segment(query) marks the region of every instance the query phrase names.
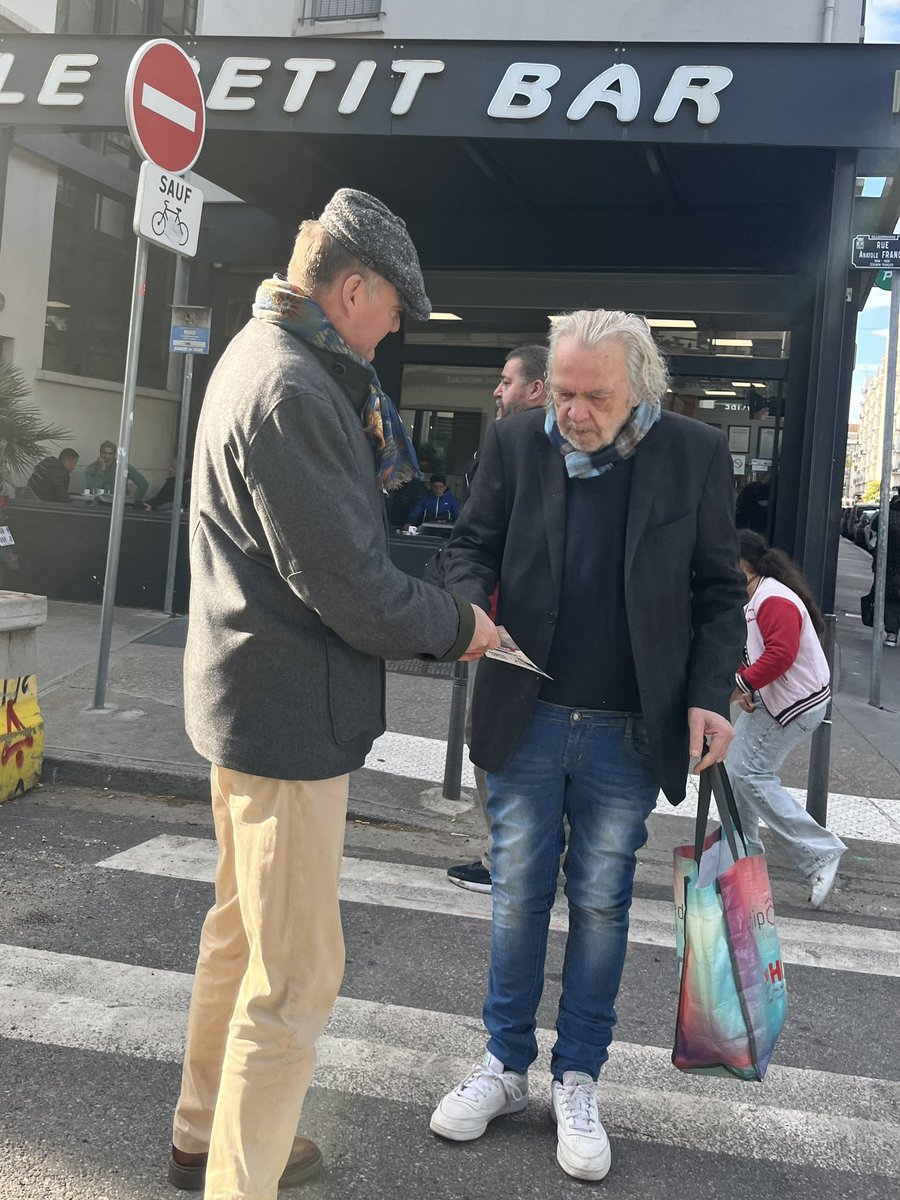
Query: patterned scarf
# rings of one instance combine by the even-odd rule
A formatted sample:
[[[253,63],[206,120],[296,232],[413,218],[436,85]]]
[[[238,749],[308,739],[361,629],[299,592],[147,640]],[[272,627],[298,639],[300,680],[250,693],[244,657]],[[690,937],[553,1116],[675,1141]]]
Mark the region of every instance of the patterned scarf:
[[[253,309],[254,318],[277,324],[317,348],[346,356],[366,369],[371,376],[369,394],[362,411],[363,429],[375,447],[378,480],[385,490],[390,492],[409,480],[422,478],[411,441],[394,404],[383,390],[372,365],[346,344],[315,301],[301,294],[280,275],[262,282],[258,289]]]
[[[619,462],[632,456],[640,443],[659,418],[661,406],[640,403],[633,409],[630,417],[617,434],[612,444],[593,453],[579,450],[564,438],[558,426],[555,411],[552,407],[548,407],[544,429],[550,441],[564,456],[567,473],[570,478],[591,478],[600,476],[610,470]]]

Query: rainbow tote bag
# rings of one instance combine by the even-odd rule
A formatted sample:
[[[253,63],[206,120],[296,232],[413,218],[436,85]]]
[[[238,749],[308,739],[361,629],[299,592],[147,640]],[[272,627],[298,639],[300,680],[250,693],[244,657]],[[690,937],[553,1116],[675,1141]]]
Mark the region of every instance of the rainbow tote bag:
[[[785,977],[765,856],[761,853],[748,855],[731,786],[723,763],[707,768],[700,776],[698,809],[694,844],[674,848],[674,889],[677,952],[680,966],[680,988],[672,1063],[687,1072],[762,1081],[786,1016],[787,998]],[[715,793],[722,826],[705,837],[711,793]]]

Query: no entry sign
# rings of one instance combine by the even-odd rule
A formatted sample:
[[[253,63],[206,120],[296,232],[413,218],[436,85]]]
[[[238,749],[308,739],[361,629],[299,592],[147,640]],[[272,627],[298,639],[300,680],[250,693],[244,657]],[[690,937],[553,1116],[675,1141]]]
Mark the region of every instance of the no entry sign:
[[[205,131],[205,110],[203,94],[191,59],[180,46],[164,38],[146,42],[136,53],[128,70],[125,93],[126,118],[130,135],[141,156],[173,174],[181,174],[193,165],[200,153]]]

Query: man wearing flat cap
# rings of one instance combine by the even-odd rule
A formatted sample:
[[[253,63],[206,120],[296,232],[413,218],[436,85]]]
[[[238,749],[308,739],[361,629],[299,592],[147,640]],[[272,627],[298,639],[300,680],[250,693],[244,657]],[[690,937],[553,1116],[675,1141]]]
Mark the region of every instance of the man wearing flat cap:
[[[315,1043],[331,1012],[345,967],[338,890],[350,771],[360,767],[384,724],[384,658],[476,659],[500,640],[489,618],[467,601],[418,581],[393,567],[388,556],[383,493],[418,475],[415,456],[399,417],[371,365],[378,342],[398,328],[403,310],[425,320],[430,310],[416,252],[403,222],[371,195],[342,188],[317,219],[302,223],[285,279],[277,276],[259,286],[251,320],[229,346],[211,377],[197,433],[190,521],[192,595],[185,665],[186,725],[195,749],[211,762],[212,806],[219,852],[215,900],[203,926],[191,1006],[181,1090],[174,1120],[170,1183],[215,1200],[275,1200],[278,1186],[307,1179],[319,1169],[322,1157],[312,1141],[294,1136],[315,1063]]]

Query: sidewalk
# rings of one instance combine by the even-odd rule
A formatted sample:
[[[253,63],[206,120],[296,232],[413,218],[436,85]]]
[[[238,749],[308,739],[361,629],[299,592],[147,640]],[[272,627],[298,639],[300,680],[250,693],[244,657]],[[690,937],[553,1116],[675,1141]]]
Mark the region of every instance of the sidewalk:
[[[39,631],[39,693],[45,721],[45,784],[78,784],[154,794],[206,798],[209,766],[195,753],[184,733],[181,673],[186,620],[144,610],[119,609],[116,613],[107,692],[108,711],[92,712],[100,607],[51,602],[47,626]],[[829,822],[841,835],[894,846],[898,854],[892,873],[897,879],[900,846],[900,650],[884,650],[881,709],[868,705],[871,632],[860,624],[858,597],[870,587],[870,557],[842,538],[840,550]],[[463,772],[463,795],[459,801],[442,800],[441,789],[451,684],[447,668],[443,678],[388,671],[388,734],[377,743],[365,767],[351,777],[351,812],[357,819],[452,832],[461,838],[460,858],[475,857],[482,833],[480,817],[473,805],[473,777],[467,760]],[[788,787],[805,790],[808,746],[789,758],[782,778]],[[689,799],[678,811],[686,817],[694,811]],[[667,832],[662,858],[669,854]],[[686,821],[673,820],[678,830]]]

